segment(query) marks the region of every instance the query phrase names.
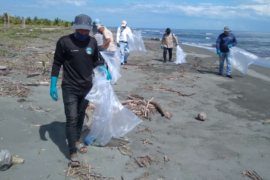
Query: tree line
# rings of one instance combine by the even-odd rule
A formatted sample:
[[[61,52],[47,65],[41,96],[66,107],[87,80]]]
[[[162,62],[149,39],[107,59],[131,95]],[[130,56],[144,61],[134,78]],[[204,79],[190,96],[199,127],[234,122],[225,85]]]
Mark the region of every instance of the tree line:
[[[41,18],[41,19],[37,17],[31,18],[32,17],[28,17],[26,18],[25,19],[25,24],[28,25],[36,25],[53,26],[61,26],[68,27],[73,25],[73,22],[65,21],[58,18],[55,18],[53,21],[45,18],[46,19]],[[17,25],[18,25],[23,23],[23,17],[17,16],[9,16],[9,18],[10,24]],[[3,15],[0,15],[0,24],[8,23],[8,13],[3,13]]]

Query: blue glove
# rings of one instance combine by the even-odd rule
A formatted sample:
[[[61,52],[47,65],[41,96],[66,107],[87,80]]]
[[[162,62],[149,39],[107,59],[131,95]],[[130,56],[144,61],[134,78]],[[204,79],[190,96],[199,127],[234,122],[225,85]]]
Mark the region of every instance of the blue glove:
[[[220,54],[222,52],[219,50],[217,50],[217,54]]]
[[[232,48],[233,45],[231,44],[227,46],[230,48]]]
[[[107,80],[112,80],[112,77],[110,73],[104,65],[101,66],[102,70],[106,71],[107,75]]]
[[[163,45],[162,47],[161,45],[161,49],[164,49]]]
[[[56,86],[58,79],[58,77],[52,76],[51,79],[51,81],[50,94],[53,100],[56,101],[58,100],[58,95]]]

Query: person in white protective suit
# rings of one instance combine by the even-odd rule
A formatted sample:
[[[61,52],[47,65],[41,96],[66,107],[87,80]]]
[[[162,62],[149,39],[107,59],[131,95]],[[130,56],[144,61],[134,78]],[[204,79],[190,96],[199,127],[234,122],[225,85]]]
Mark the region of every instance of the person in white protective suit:
[[[130,52],[128,42],[128,36],[131,36],[132,34],[131,30],[128,26],[127,28],[127,23],[124,19],[124,21],[122,21],[121,28],[120,26],[117,30],[117,33],[116,38],[117,46],[120,47],[121,53],[121,65],[127,64],[127,60]]]

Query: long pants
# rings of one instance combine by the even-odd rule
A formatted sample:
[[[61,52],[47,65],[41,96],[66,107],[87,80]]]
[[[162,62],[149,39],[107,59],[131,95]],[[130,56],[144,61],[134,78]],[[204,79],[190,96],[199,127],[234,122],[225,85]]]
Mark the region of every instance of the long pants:
[[[130,53],[129,49],[128,42],[121,42],[120,40],[119,44],[120,46],[121,58],[121,62],[122,64],[126,64],[127,62],[128,57]]]
[[[226,75],[227,73],[227,75],[231,75],[231,63],[232,57],[230,52],[225,53],[221,52],[219,56],[219,73],[222,74],[223,74],[224,62],[226,58],[227,69]]]
[[[164,47],[163,55],[164,61],[165,63],[167,60],[167,51],[169,51],[169,59],[171,62],[172,58],[172,49],[174,48],[166,48]]]
[[[91,89],[83,90],[82,88],[81,90],[69,88],[63,88],[63,96],[64,106],[66,118],[66,137],[67,137],[70,154],[72,154],[77,153],[76,142],[79,141],[83,124],[84,122],[85,115],[85,111],[88,105],[89,101],[85,99],[85,97]]]

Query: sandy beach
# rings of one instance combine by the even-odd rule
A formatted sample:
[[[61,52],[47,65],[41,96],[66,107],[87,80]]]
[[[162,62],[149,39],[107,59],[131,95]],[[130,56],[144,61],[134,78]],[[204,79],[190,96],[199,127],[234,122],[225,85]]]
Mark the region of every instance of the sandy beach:
[[[128,60],[128,64],[121,69],[122,76],[114,87],[115,92],[120,100],[125,100],[130,94],[137,94],[148,100],[153,98],[174,115],[170,120],[157,113],[149,120],[145,120],[125,137],[130,141],[128,150],[124,150],[124,156],[117,147],[99,147],[89,146],[87,154],[78,156],[82,160],[87,160],[94,172],[99,173],[104,177],[112,177],[117,180],[121,180],[121,176],[126,180],[162,180],[248,180],[248,176],[243,178],[242,173],[246,171],[255,171],[265,180],[270,178],[269,168],[270,156],[270,125],[262,125],[264,121],[270,119],[269,69],[253,66],[249,70],[246,76],[236,70],[232,72],[233,79],[217,76],[218,56],[207,50],[181,45],[183,49],[187,54],[187,64],[176,65],[171,62],[163,63],[162,52],[159,41],[144,39],[147,52],[132,52]],[[62,98],[54,103],[49,94],[49,86],[30,87],[31,93],[23,99],[32,102],[18,102],[21,97],[13,97],[1,96],[0,121],[0,149],[7,149],[14,155],[25,159],[25,163],[13,166],[8,170],[0,173],[0,180],[23,180],[46,179],[57,180],[72,179],[64,175],[69,158],[65,132],[65,118]],[[71,30],[62,32],[40,35],[47,40],[37,39],[27,46],[37,48],[34,53],[27,49],[23,50],[10,61],[20,61],[34,54],[47,54],[52,57],[51,52],[54,51],[56,38],[60,37]],[[7,76],[23,82],[49,79],[49,75],[26,78],[26,74],[14,67]],[[133,158],[148,156],[152,157],[152,162],[146,167],[139,167]],[[195,94],[191,96],[181,96],[177,93],[157,90],[161,88],[170,88],[185,94]],[[201,112],[206,112],[207,120],[203,122],[195,119],[196,115]],[[27,109],[31,107],[42,107],[41,111]],[[59,84],[58,92],[60,97],[63,95]],[[147,139],[150,143],[143,143],[140,138]],[[4,65],[7,60],[2,58],[0,65]],[[152,131],[141,132],[145,127]],[[0,49],[9,49],[1,44]],[[168,162],[163,161],[165,156],[169,158]],[[5,86],[3,79],[2,80],[1,88]],[[172,55],[175,59],[175,47]]]

